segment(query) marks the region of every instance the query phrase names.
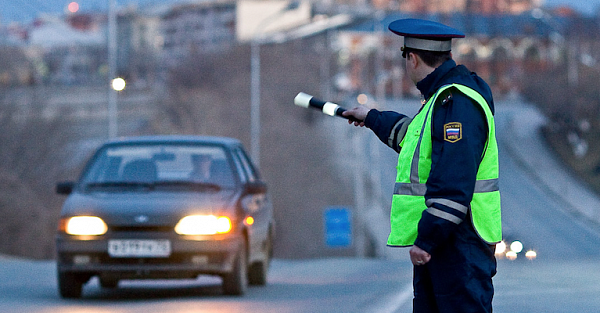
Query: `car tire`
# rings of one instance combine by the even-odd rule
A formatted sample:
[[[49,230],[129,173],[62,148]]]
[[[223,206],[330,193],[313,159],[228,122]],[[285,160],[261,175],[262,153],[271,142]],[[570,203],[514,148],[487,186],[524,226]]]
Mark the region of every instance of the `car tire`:
[[[243,245],[235,259],[233,270],[232,272],[227,274],[223,275],[223,283],[222,285],[224,295],[242,295],[246,292],[248,284],[248,274],[247,253],[247,249],[245,245]]]
[[[269,237],[264,244],[265,255],[265,259],[262,261],[253,263],[250,267],[248,277],[250,285],[258,286],[262,286],[266,285],[267,281],[267,275],[270,262],[272,254],[272,241],[269,235]]]
[[[58,272],[58,284],[59,290],[61,297],[66,298],[80,298],[82,293],[82,288],[84,283],[84,279],[79,275],[73,273],[67,272]]]
[[[266,285],[267,277],[267,267],[264,262],[256,262],[254,263],[253,263],[249,270],[248,279],[250,285],[259,286],[261,286]]]
[[[114,289],[118,287],[119,281],[118,279],[114,278],[99,278],[99,282],[101,287],[103,288],[110,289]]]

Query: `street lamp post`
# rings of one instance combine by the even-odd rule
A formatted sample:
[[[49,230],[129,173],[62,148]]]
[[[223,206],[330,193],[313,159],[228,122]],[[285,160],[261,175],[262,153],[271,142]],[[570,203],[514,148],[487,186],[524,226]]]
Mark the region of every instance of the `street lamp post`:
[[[251,113],[250,115],[251,127],[250,133],[251,137],[251,155],[253,160],[258,167],[260,167],[260,44],[259,39],[253,39],[251,42]]]
[[[109,0],[108,21],[108,99],[108,134],[111,139],[116,137],[118,132],[117,119],[117,91],[113,89],[112,83],[114,78],[116,77],[116,63],[117,45],[116,34],[117,30],[116,11],[116,0]]]
[[[250,116],[251,124],[251,128],[250,132],[251,138],[251,156],[255,164],[260,168],[260,93],[261,83],[260,70],[261,66],[260,61],[260,46],[263,40],[262,31],[267,26],[283,13],[298,8],[299,4],[298,2],[290,2],[287,6],[262,20],[255,29],[253,38],[251,40],[251,112]]]

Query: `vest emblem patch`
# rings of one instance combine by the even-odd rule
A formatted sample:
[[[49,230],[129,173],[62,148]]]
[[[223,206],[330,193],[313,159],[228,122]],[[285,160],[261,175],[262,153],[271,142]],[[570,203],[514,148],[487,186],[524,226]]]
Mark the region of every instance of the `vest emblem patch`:
[[[451,123],[444,124],[444,140],[453,143],[458,141],[462,139],[462,124],[459,122],[449,122]]]

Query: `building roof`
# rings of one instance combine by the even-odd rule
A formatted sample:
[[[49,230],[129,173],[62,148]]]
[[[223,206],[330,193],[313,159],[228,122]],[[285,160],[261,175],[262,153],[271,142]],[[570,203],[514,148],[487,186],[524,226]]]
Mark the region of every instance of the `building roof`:
[[[49,17],[45,17],[39,25],[31,29],[29,33],[29,43],[32,45],[46,47],[69,46],[75,45],[90,46],[104,45],[106,41],[105,34],[102,28],[92,30],[84,31],[76,29],[69,24],[64,19]]]

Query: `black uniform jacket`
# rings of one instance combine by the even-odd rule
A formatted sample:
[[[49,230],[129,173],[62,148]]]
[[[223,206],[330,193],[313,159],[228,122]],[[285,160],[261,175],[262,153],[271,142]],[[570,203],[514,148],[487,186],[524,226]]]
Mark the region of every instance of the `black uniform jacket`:
[[[418,235],[415,245],[430,253],[439,245],[442,244],[457,232],[464,232],[464,224],[468,224],[468,228],[471,233],[470,209],[466,214],[453,208],[453,202],[469,208],[472,198],[477,172],[488,135],[488,129],[485,114],[478,104],[454,88],[450,88],[437,98],[432,117],[432,163],[431,170],[427,183],[426,201],[430,199],[442,199],[449,200],[449,206],[438,203],[427,203],[436,212],[443,211],[455,217],[448,219],[442,218],[445,214],[431,214],[429,209],[424,211],[418,229]],[[480,93],[486,100],[492,112],[494,112],[494,106],[490,88],[483,80],[462,65],[457,66],[453,59],[444,63],[416,85],[427,101],[441,86],[453,83],[465,85]],[[380,140],[398,152],[400,151],[399,144],[403,138],[411,118],[399,113],[390,111],[379,111],[374,109],[369,111],[364,124],[375,133]],[[460,140],[445,140],[445,125],[451,123],[461,123]],[[461,223],[469,216],[469,223]]]

